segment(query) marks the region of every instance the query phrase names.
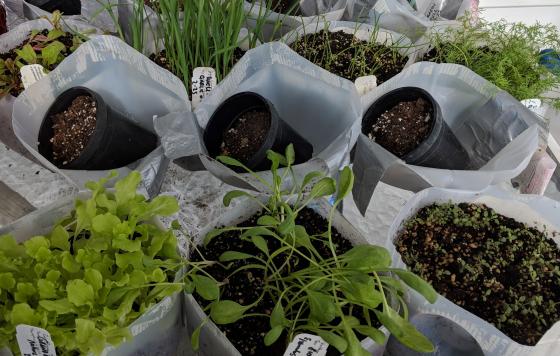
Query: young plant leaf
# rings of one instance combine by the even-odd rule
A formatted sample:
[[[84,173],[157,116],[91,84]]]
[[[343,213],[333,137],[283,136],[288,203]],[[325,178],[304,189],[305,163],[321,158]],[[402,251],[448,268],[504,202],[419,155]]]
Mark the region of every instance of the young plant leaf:
[[[344,282],[340,284],[340,289],[348,301],[365,305],[372,309],[377,308],[383,301],[383,297],[381,293],[373,287],[375,286],[372,276],[369,283],[358,283]]]
[[[245,168],[244,169],[248,170],[248,168],[243,164],[239,161],[231,157],[227,156],[219,156],[215,158],[222,163],[223,163],[230,166]]]
[[[312,189],[310,193],[312,197],[317,198],[325,196],[329,196],[335,193],[336,189],[336,185],[334,180],[332,178],[328,177],[324,177],[315,184]]]
[[[219,287],[216,281],[206,276],[198,275],[193,275],[192,278],[195,288],[196,292],[203,298],[210,301],[215,300],[219,297]]]
[[[310,317],[322,323],[328,323],[333,320],[336,316],[336,306],[332,296],[320,292],[309,290],[307,292],[308,301],[310,309]]]
[[[360,245],[354,247],[342,255],[338,258],[343,261],[348,268],[364,271],[371,271],[380,268],[386,268],[390,266],[391,262],[391,257],[388,251],[382,247],[374,245]]]
[[[434,351],[434,347],[430,340],[422,334],[410,323],[399,315],[396,311],[389,307],[387,307],[381,312],[375,309],[374,311],[379,321],[404,345],[416,351],[426,353],[430,353]]]
[[[280,221],[279,221],[275,218],[269,215],[263,215],[257,220],[257,224],[259,225],[266,226],[276,226],[280,224]]]
[[[206,320],[205,320],[194,330],[191,336],[191,345],[194,351],[198,351],[200,344],[199,346],[200,338],[200,334],[202,329],[206,322]]]
[[[304,179],[303,179],[301,187],[302,189],[304,188],[311,182],[315,179],[323,176],[324,175],[322,172],[314,171],[305,175]]]
[[[286,166],[292,166],[295,161],[295,153],[294,149],[293,144],[290,143],[286,148],[285,151],[285,157],[287,162]]]
[[[59,54],[67,48],[62,43],[58,41],[54,41],[45,47],[41,50],[41,56],[42,62],[45,67],[49,67],[54,64],[58,62]]]
[[[251,308],[251,306],[244,306],[230,300],[224,300],[212,303],[210,311],[210,315],[213,321],[217,324],[228,324],[233,323],[242,318],[247,310]]]
[[[56,39],[64,35],[65,33],[65,32],[59,29],[52,29],[52,30],[48,32],[47,37],[48,40],[51,41]]]
[[[330,345],[334,347],[342,354],[346,351],[348,347],[348,343],[347,340],[340,336],[332,332],[324,330],[317,330],[316,333],[319,336],[326,342]]]
[[[234,191],[230,191],[224,195],[223,200],[223,202],[224,206],[229,207],[229,204],[230,206],[232,200],[243,196],[249,196],[251,195],[243,191],[235,190]]]
[[[342,169],[339,175],[337,190],[336,202],[342,201],[348,194],[352,189],[354,181],[354,176],[352,170],[347,166]]]
[[[244,232],[240,237],[242,239],[254,236],[274,236],[275,234],[269,229],[265,227],[260,226],[256,226],[249,229]]]
[[[27,44],[20,49],[15,49],[15,51],[18,57],[22,59],[28,64],[36,64],[37,62],[37,55],[35,52],[33,48],[30,44]]]
[[[209,244],[212,239],[220,235],[225,231],[227,230],[219,228],[218,228],[212,230],[207,233],[204,240],[204,244],[205,246]]]
[[[378,329],[367,325],[360,325],[353,328],[358,331],[361,334],[365,336],[369,337],[373,340],[378,344],[383,345],[385,342],[385,338],[386,340],[385,334]]]
[[[269,251],[267,243],[265,239],[261,236],[256,235],[251,237],[251,240],[256,247],[268,256],[269,255]]]
[[[219,256],[219,261],[223,262],[227,262],[239,260],[243,260],[254,257],[253,255],[241,252],[235,251],[227,251],[223,253]]]
[[[283,331],[283,327],[278,325],[277,325],[267,332],[267,333],[264,338],[264,345],[269,346],[276,342],[281,335]]]
[[[270,324],[271,328],[273,328],[277,326],[285,326],[289,323],[285,317],[285,312],[281,302],[281,300],[278,300],[271,314],[270,319]]]
[[[415,274],[411,272],[402,270],[401,271],[395,270],[393,272],[403,281],[410,287],[417,291],[426,298],[429,302],[433,304],[437,299],[437,293],[431,285],[421,278]]]

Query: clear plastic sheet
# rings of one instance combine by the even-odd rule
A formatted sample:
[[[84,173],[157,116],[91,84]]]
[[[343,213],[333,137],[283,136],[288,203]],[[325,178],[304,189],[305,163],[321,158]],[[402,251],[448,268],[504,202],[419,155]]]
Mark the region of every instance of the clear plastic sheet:
[[[433,186],[448,188],[479,190],[511,179],[520,174],[527,165],[539,144],[539,133],[543,134],[548,130],[543,120],[535,115],[510,95],[500,90],[465,67],[452,64],[438,64],[422,62],[413,65],[362,98],[364,112],[376,99],[395,88],[410,86],[423,88],[431,94],[441,107],[444,120],[467,152],[474,168],[479,170],[447,170],[408,165],[364,135],[360,135],[356,149],[353,168],[356,178],[353,194],[359,210],[364,213],[371,199],[376,185],[380,181],[408,190],[417,191]],[[455,157],[445,157],[451,161]]]
[[[149,55],[158,52],[163,49],[163,41],[160,35],[161,27],[158,14],[149,6],[144,6],[143,10],[139,9],[137,11],[143,11],[143,22],[142,26],[143,42],[143,48],[144,54]],[[134,22],[135,8],[138,4],[138,0],[116,0],[118,3],[118,20],[127,43],[132,45],[133,41],[133,36],[132,27]],[[141,1],[142,5],[145,2]]]
[[[429,28],[444,28],[457,25],[457,21],[454,21],[455,18],[449,20],[441,18],[431,19],[425,15],[414,10],[406,0],[378,0],[371,9],[369,13],[369,22],[377,25],[382,28],[387,29],[404,34],[412,40],[416,42]]]
[[[183,313],[184,303],[184,296],[181,292],[168,297],[155,305],[129,326],[133,339],[116,347],[108,345],[103,352],[103,356],[116,356],[139,355],[151,356],[156,355],[162,356],[167,355],[186,355],[188,351],[186,341],[186,326]],[[49,233],[56,222],[71,212],[74,207],[74,200],[78,197],[82,199],[89,199],[89,193],[82,193],[58,201],[33,212],[7,226],[0,228],[0,235],[11,234],[18,242],[22,242],[34,236]],[[1,352],[3,356],[13,355],[5,350]]]
[[[4,2],[6,6],[7,24],[9,30],[14,28],[20,24],[25,22],[26,20],[23,15],[23,6],[21,0],[5,0]]]
[[[114,22],[118,19],[117,0],[80,0],[81,4],[81,15],[63,16],[64,21],[71,19],[84,21],[106,32],[115,33],[117,32],[117,24]],[[52,13],[43,10],[36,6],[31,4],[24,0],[16,0],[22,2],[23,16],[30,20],[38,19],[45,16],[49,18],[52,16]],[[108,9],[112,11],[113,15],[111,16]]]
[[[393,266],[399,268],[406,268],[393,243],[404,223],[421,208],[436,202],[442,203],[451,201],[456,203],[463,202],[482,203],[502,214],[537,228],[542,231],[544,225],[549,233],[560,230],[560,203],[544,197],[531,195],[521,195],[514,193],[506,192],[494,186],[482,192],[473,192],[433,188],[425,190],[412,197],[402,209],[390,228],[386,245],[392,256]],[[536,346],[526,346],[515,342],[489,323],[453,303],[444,297],[440,295],[434,304],[429,304],[416,291],[411,291],[408,302],[411,317],[421,314],[439,315],[449,319],[460,325],[473,336],[483,350],[486,356],[520,356],[524,355],[539,356],[547,356],[555,354],[560,347],[560,322],[555,323],[541,339]],[[560,246],[560,238],[551,234],[551,238]]]
[[[77,187],[82,187],[88,180],[96,180],[107,175],[108,171],[88,171],[59,169],[39,154],[37,146],[38,132],[45,113],[58,94],[73,86],[85,86],[101,94],[107,103],[141,126],[153,132],[153,116],[163,116],[173,112],[186,111],[190,110],[190,104],[183,83],[169,72],[161,68],[117,38],[110,36],[97,36],[82,45],[47,76],[33,85],[21,94],[15,101],[12,124],[16,135],[33,156],[46,167],[65,176]],[[143,187],[151,194],[156,192],[168,163],[164,156],[162,147],[159,147],[145,158],[117,170],[122,177],[132,170],[139,170],[143,176]]]
[[[156,119],[156,131],[160,137],[167,156],[171,159],[196,155],[200,155],[204,167],[215,176],[228,183],[245,189],[262,190],[256,181],[245,175],[240,175],[205,155],[201,134],[212,114],[223,101],[234,94],[245,91],[254,91],[270,100],[282,118],[301,135],[307,138],[314,148],[314,159],[306,163],[294,167],[297,174],[304,174],[309,171],[317,170],[335,172],[348,160],[350,151],[356,141],[360,128],[361,109],[359,97],[353,84],[316,66],[299,56],[283,43],[276,42],[265,44],[247,52],[230,73],[200,104],[194,112],[194,116],[188,112],[170,115]]]

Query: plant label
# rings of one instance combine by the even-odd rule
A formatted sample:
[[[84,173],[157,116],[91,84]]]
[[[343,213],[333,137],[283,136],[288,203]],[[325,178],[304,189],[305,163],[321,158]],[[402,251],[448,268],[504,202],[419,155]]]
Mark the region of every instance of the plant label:
[[[49,332],[41,328],[31,326],[23,324],[16,325],[16,336],[19,348],[22,356],[56,356],[55,347],[50,335]]]
[[[355,85],[359,95],[364,95],[377,87],[377,79],[375,75],[371,75],[367,76],[364,76],[356,78],[355,83]]]
[[[192,80],[192,105],[195,109],[205,96],[207,96],[216,85],[217,84],[216,73],[214,69],[210,67],[198,67],[193,70]]]
[[[47,75],[44,67],[38,64],[32,64],[30,65],[26,65],[20,68],[20,72],[21,80],[25,89],[26,89],[39,80]]]
[[[284,351],[284,356],[325,356],[327,352],[328,344],[321,337],[314,335],[302,333],[295,336],[292,342],[288,346],[285,352]]]
[[[521,194],[530,194],[543,195],[550,181],[557,166],[556,162],[543,150],[539,149],[533,156],[527,167],[519,176],[514,179],[515,183],[519,184]]]

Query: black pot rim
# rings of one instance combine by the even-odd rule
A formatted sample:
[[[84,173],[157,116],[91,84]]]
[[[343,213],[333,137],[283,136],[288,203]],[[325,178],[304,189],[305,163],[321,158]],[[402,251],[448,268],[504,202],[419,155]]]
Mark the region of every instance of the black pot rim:
[[[61,108],[58,107],[60,100],[73,96],[72,100],[79,96],[87,95],[95,101],[96,105],[96,119],[95,128],[79,156],[72,161],[63,166],[58,166],[54,161],[52,154],[52,146],[49,141],[46,144],[50,153],[49,158],[40,152],[47,159],[56,166],[62,169],[72,169],[84,165],[96,154],[96,150],[90,148],[92,142],[102,141],[107,127],[107,106],[101,96],[96,92],[86,87],[81,86],[77,86],[68,89],[61,93],[50,106],[45,115],[39,131],[39,136],[45,129],[52,132],[52,116],[66,110],[68,106]],[[51,133],[49,138],[53,138]]]
[[[426,100],[431,104],[432,120],[430,129],[424,140],[418,144],[415,148],[400,158],[405,161],[413,161],[424,153],[422,152],[418,152],[418,148],[434,134],[438,133],[434,131],[436,128],[436,121],[439,110],[439,106],[431,94],[423,88],[411,86],[407,86],[396,88],[384,94],[373,102],[362,117],[362,134],[368,136],[364,132],[364,126],[366,118],[368,119],[368,123],[370,123],[372,119],[368,118],[374,110],[376,105],[397,94],[402,91],[410,92],[417,94],[418,98],[422,98]]]
[[[241,162],[249,168],[252,169],[258,165],[262,160],[269,148],[270,144],[266,144],[273,142],[275,138],[279,123],[274,118],[274,108],[273,104],[260,94],[249,91],[245,91],[233,95],[229,97],[221,104],[217,108],[212,115],[206,127],[208,128],[214,117],[218,112],[228,105],[231,105],[231,102],[242,96],[252,96],[260,102],[260,105],[254,105],[246,108],[241,111],[230,120],[228,124],[220,133],[223,135],[237,120],[240,116],[252,110],[259,109],[264,109],[270,114],[270,126],[266,136],[259,148],[247,162]],[[205,136],[204,140],[206,145],[209,130],[205,130],[204,135]]]

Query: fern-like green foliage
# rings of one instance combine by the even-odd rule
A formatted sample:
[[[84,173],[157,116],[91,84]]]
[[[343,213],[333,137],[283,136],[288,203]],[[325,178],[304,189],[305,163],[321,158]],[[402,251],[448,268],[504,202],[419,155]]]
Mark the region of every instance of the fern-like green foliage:
[[[550,97],[548,93],[558,90],[560,83],[560,77],[552,73],[544,66],[540,64],[541,56],[540,52],[542,48],[560,49],[560,33],[557,27],[550,24],[546,25],[541,24],[527,25],[520,23],[509,23],[505,21],[489,22],[482,20],[474,23],[467,19],[463,19],[461,27],[451,28],[444,32],[434,32],[429,35],[431,50],[423,59],[440,63],[454,63],[466,66],[498,87],[506,91],[519,100],[538,98],[553,105],[556,109],[560,109],[560,99]]]

